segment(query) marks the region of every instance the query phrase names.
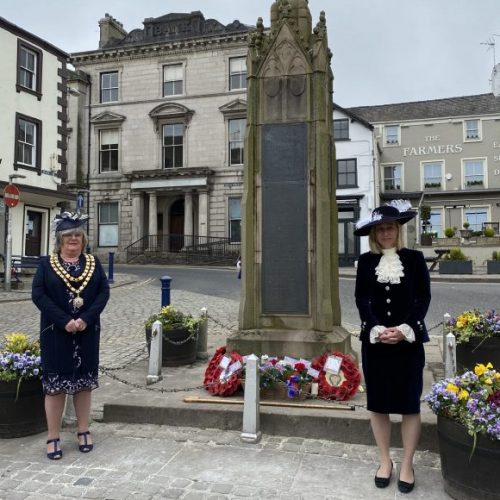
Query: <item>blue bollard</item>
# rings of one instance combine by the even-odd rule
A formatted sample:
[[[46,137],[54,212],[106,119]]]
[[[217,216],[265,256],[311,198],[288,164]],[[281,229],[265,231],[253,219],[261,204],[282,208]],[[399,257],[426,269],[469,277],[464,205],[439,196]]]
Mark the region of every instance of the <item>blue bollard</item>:
[[[160,278],[162,291],[161,298],[161,307],[164,307],[170,305],[171,301],[170,296],[170,287],[172,279],[172,278],[168,276],[162,276],[164,277]]]
[[[113,284],[114,280],[113,274],[114,270],[114,252],[109,252],[108,254],[109,258],[108,259],[108,282]]]

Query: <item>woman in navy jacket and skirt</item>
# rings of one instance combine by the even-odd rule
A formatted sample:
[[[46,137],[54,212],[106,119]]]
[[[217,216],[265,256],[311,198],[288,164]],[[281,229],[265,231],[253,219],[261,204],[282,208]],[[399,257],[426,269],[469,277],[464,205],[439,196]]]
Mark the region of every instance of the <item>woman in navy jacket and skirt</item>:
[[[376,208],[370,218],[357,222],[354,234],[358,236],[369,236],[370,252],[361,255],[358,262],[355,297],[361,320],[362,364],[367,394],[367,407],[370,412],[370,420],[380,457],[380,466],[375,475],[375,485],[380,488],[388,487],[392,475],[393,463],[390,457],[391,413],[402,414],[401,430],[404,453],[399,473],[398,488],[403,494],[412,491],[415,483],[413,459],[420,435],[420,400],[423,387],[424,345],[429,339],[424,319],[431,299],[429,274],[423,253],[402,247],[401,226],[416,216],[408,201],[395,200],[389,204]]]
[[[84,228],[88,216],[64,212],[55,218],[55,249],[52,255],[41,258],[32,286],[32,300],[41,312],[41,334],[40,332],[43,389],[45,394],[45,409],[48,427],[47,457],[52,460],[63,458],[60,443],[60,429],[66,394],[72,395],[78,426],[77,434],[79,449],[83,454],[94,449],[89,429],[89,420],[91,405],[91,391],[98,387],[98,373],[100,330],[100,316],[109,298],[109,287],[106,275],[98,259],[90,254],[84,253],[87,243],[87,238]]]

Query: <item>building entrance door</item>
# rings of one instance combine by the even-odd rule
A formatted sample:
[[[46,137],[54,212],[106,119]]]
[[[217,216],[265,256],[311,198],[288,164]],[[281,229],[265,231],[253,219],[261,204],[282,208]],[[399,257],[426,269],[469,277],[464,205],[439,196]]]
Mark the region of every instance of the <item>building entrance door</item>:
[[[27,220],[25,236],[25,256],[40,256],[41,252],[41,239],[42,217],[42,213],[28,210],[27,213]]]
[[[354,236],[353,231],[354,229],[353,224],[357,219],[354,208],[345,208],[339,207],[338,216],[338,241],[339,263],[339,267],[344,267],[353,266],[359,255],[359,239]]]
[[[174,252],[179,252],[182,248],[184,244],[184,200],[180,199],[173,203],[170,208],[169,217],[169,251]]]

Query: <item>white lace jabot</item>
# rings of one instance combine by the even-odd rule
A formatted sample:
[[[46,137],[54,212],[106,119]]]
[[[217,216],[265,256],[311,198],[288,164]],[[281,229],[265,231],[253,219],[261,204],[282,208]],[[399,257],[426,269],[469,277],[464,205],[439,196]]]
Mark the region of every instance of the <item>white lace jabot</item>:
[[[396,248],[391,248],[389,249],[382,249],[383,254],[378,265],[375,270],[377,277],[377,281],[381,283],[389,283],[393,284],[400,283],[400,278],[404,276],[404,269],[398,254],[397,255]]]

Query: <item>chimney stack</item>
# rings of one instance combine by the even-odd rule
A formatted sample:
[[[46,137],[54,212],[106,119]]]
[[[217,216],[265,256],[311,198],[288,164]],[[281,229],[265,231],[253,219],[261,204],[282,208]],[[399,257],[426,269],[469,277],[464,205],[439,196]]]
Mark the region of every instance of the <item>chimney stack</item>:
[[[109,44],[110,41],[115,40],[121,40],[129,33],[123,28],[123,24],[119,22],[114,18],[107,13],[106,13],[104,18],[99,21],[100,33],[99,48],[102,48]]]

